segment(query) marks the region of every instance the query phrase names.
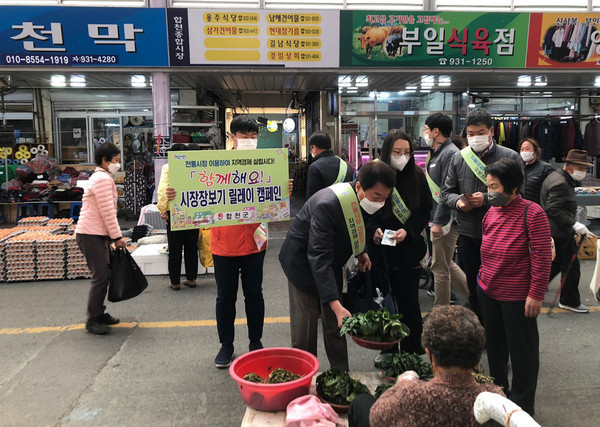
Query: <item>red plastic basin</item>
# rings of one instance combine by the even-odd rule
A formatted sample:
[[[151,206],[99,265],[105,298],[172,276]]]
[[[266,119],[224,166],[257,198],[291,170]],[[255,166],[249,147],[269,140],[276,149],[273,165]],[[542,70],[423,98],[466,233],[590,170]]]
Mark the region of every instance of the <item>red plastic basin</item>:
[[[319,369],[318,359],[310,353],[303,350],[291,348],[267,348],[246,353],[234,360],[229,369],[230,375],[237,383],[242,398],[246,405],[257,410],[268,411],[284,411],[289,403],[296,398],[308,394],[313,377]],[[250,382],[242,379],[246,374],[253,372],[264,378],[275,368],[281,368],[302,376],[300,379],[282,384],[262,384]]]

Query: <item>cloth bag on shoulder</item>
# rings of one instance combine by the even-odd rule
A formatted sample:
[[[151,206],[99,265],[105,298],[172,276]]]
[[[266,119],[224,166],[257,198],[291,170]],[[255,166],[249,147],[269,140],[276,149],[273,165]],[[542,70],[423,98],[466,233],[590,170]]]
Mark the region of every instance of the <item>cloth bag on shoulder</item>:
[[[130,299],[139,295],[148,287],[148,282],[143,273],[127,249],[114,249],[110,248],[109,252],[111,275],[108,291],[108,299],[111,303]]]

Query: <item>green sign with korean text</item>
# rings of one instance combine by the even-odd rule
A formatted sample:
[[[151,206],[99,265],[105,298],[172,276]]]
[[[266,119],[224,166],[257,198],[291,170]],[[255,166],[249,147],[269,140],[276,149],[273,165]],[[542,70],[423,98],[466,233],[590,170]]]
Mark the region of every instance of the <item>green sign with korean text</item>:
[[[176,230],[289,220],[290,214],[288,167],[287,149],[258,149],[260,150],[204,151],[169,152],[169,183],[177,192],[177,196],[171,203],[171,222],[172,230]]]
[[[455,67],[476,68],[524,68],[527,54],[529,13],[428,12],[356,11],[343,10],[340,16],[340,67],[420,67],[451,68]]]

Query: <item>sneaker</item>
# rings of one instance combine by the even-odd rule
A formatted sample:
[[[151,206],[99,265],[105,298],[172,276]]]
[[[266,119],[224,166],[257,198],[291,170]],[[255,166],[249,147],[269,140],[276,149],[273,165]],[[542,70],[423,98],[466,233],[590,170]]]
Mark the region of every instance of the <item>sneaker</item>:
[[[107,325],[114,325],[119,323],[120,321],[121,320],[112,316],[108,313],[105,313],[97,319],[99,323],[103,323]]]
[[[89,319],[86,323],[86,330],[90,333],[98,335],[104,335],[110,332],[110,328],[107,324],[103,323],[97,318],[93,319]]]
[[[249,344],[249,350],[250,352],[253,351],[265,348],[260,340],[257,341],[251,341]]]
[[[427,295],[430,297],[435,297],[435,292],[433,284],[428,288],[427,293]]]
[[[195,288],[197,287],[197,283],[196,280],[185,280],[184,282],[183,280],[183,285],[184,285],[190,288]]]
[[[229,367],[232,362],[234,358],[234,348],[231,344],[229,345],[222,345],[222,346],[215,359],[215,366],[218,368],[225,368]]]
[[[453,305],[457,303],[457,298],[454,292],[451,292],[450,300],[450,304]]]
[[[559,303],[558,306],[559,308],[572,311],[578,313],[587,313],[591,310],[586,306],[582,304],[576,307],[569,306]]]
[[[373,364],[376,369],[382,369],[381,364],[383,360],[384,354],[382,351],[375,356]]]
[[[170,283],[169,288],[173,290],[178,291],[180,290],[180,284],[171,284]]]

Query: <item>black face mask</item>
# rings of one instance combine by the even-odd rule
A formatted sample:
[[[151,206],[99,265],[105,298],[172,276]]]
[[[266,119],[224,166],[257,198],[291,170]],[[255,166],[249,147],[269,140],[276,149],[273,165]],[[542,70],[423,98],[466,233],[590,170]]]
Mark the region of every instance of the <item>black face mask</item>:
[[[493,191],[489,191],[488,194],[488,200],[491,206],[497,207],[504,206],[508,203],[509,199],[504,193],[497,192]]]

